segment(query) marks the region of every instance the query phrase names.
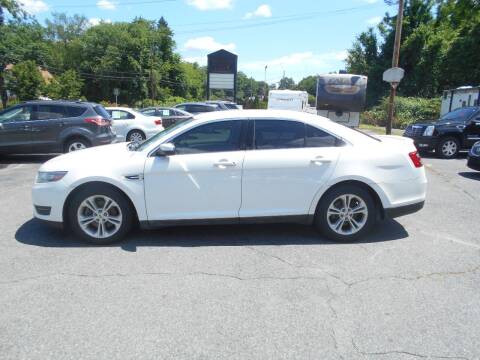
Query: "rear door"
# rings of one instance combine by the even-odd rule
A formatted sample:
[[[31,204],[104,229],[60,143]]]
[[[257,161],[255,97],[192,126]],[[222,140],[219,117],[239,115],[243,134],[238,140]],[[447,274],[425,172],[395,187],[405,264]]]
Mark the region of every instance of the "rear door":
[[[32,111],[32,105],[22,105],[7,110],[0,114],[0,152],[11,153],[30,153],[32,149],[31,144],[32,135],[30,121],[31,123]]]
[[[120,141],[126,141],[127,134],[130,127],[134,123],[135,117],[134,115],[126,111],[113,109],[114,110],[107,110],[110,114],[113,121],[112,126],[114,131],[117,135],[117,139]]]
[[[32,133],[32,151],[37,152],[41,152],[59,150],[60,147],[59,142],[59,135],[65,126],[66,109],[65,106],[57,104],[39,104],[33,106],[33,114],[31,123]]]
[[[242,182],[242,205],[240,211],[240,217],[254,217],[304,215],[308,214],[311,203],[322,184],[329,179],[336,165],[339,156],[341,143],[333,136],[322,130],[299,121],[276,119],[262,119],[254,121],[254,131],[250,131],[254,139],[252,149],[246,152],[244,163]]]

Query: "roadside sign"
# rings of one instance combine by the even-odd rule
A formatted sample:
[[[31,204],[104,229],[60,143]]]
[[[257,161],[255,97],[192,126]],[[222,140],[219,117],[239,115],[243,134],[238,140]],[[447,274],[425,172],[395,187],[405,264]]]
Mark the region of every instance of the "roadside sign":
[[[116,96],[118,96],[120,93],[120,89],[118,88],[114,88],[113,90],[113,94]]]
[[[404,69],[397,67],[392,67],[394,68],[387,69],[383,74],[383,81],[390,83],[392,86],[396,86],[403,79],[404,75]]]

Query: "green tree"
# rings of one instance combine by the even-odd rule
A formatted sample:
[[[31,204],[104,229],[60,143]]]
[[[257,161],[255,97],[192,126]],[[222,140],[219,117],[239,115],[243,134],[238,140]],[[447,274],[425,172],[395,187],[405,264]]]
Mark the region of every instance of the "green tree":
[[[294,89],[295,87],[295,83],[293,79],[288,77],[284,77],[280,80],[279,85],[279,89]]]
[[[9,72],[7,77],[8,83],[8,88],[14,92],[18,99],[24,101],[38,98],[44,85],[44,81],[35,62],[31,60],[27,60],[16,64]]]
[[[316,95],[317,77],[317,76],[312,75],[304,78],[297,84],[297,89],[301,90],[306,91],[311,95]]]
[[[75,70],[68,70],[56,78],[52,81],[45,87],[47,96],[53,99],[62,99],[77,100],[81,98],[81,92],[83,85],[83,80]]]

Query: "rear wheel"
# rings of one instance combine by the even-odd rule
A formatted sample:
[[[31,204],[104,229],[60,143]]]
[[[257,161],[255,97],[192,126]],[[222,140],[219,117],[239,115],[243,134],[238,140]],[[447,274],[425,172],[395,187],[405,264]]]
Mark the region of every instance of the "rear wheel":
[[[132,226],[132,222],[133,212],[128,201],[122,193],[107,185],[94,185],[88,188],[84,188],[74,195],[72,200],[68,208],[68,217],[71,228],[76,235],[83,240],[95,244],[100,245],[112,243],[120,240],[128,233]]]
[[[67,153],[76,151],[88,148],[90,145],[86,140],[79,138],[73,138],[75,139],[71,139],[66,142],[64,148],[64,152]]]
[[[452,137],[441,138],[437,146],[436,150],[437,156],[446,159],[456,158],[460,150],[460,146],[459,142],[456,138]]]
[[[129,132],[127,136],[127,141],[130,142],[141,142],[145,140],[146,138],[145,134],[142,131],[138,130],[133,130]]]
[[[315,224],[317,228],[329,238],[335,241],[344,242],[348,242],[356,240],[369,232],[376,221],[376,209],[375,204],[369,192],[360,186],[352,185],[340,185],[327,192],[322,198],[317,210],[315,218]]]

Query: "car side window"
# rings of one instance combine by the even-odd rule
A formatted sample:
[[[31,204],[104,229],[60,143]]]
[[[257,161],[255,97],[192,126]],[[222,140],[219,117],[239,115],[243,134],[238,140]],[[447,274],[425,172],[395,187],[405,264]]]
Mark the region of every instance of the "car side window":
[[[183,110],[186,110],[186,105],[180,105],[176,106],[176,108]]]
[[[23,121],[27,121],[31,120],[31,106],[21,106],[13,109],[4,111],[0,116],[0,123],[9,122]]]
[[[57,119],[64,118],[65,116],[65,110],[64,106],[56,105],[38,105],[36,106],[36,110],[34,113],[34,119],[37,120],[42,120]]]
[[[301,122],[284,120],[255,120],[255,149],[278,149],[299,148],[303,148],[305,145],[305,124]]]
[[[322,130],[312,126],[305,124],[306,128],[306,132],[305,147],[333,147],[340,146],[344,143],[341,140],[330,134]]]
[[[82,115],[86,110],[86,108],[85,107],[77,106],[67,106],[66,108],[65,106],[66,112],[66,116],[69,117],[78,117]]]
[[[111,116],[113,120],[125,120],[132,119],[136,118],[130,113],[122,110],[112,110],[111,112]]]
[[[237,120],[233,120],[229,121],[223,121],[201,125],[178,136],[172,141],[175,145],[177,154],[192,154],[214,152],[223,152],[240,150],[241,127],[241,121]]]
[[[148,116],[152,116],[156,115],[156,110],[154,109],[150,109],[148,110],[142,111],[143,114]]]

